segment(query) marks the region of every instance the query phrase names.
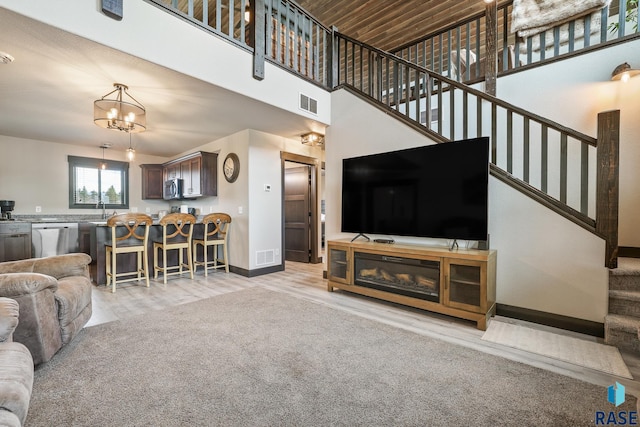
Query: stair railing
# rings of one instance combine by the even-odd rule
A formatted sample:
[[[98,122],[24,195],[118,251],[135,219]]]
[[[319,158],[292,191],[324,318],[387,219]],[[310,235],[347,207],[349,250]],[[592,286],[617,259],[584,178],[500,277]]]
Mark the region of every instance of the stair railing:
[[[510,0],[497,5],[497,24],[494,44],[497,55],[497,73],[504,73],[523,67],[537,64],[615,40],[634,37],[640,34],[638,23],[638,4],[636,0],[613,0],[611,5],[591,14],[551,28],[543,32],[524,39],[510,32],[514,0]],[[474,83],[484,79],[487,60],[487,39],[492,31],[491,26],[490,11],[493,6],[487,6],[487,11],[475,14],[464,20],[393,49],[389,52],[408,61],[438,72],[452,79],[469,83]]]
[[[607,242],[607,266],[615,264],[617,257],[617,192],[617,170],[610,170],[616,164],[603,163],[602,153],[612,153],[607,158],[617,153],[619,119],[615,119],[617,112],[602,113],[597,139],[530,112],[423,67],[380,50],[335,31],[333,48],[335,85],[348,88],[422,130],[429,136],[438,135],[435,140],[452,140],[488,136],[491,142],[491,171],[492,175],[538,201],[568,219],[595,234],[602,236]]]

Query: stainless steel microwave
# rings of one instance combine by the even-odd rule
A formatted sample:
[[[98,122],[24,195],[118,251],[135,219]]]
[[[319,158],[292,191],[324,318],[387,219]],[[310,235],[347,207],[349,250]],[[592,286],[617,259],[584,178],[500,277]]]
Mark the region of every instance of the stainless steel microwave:
[[[183,195],[183,179],[175,178],[165,181],[163,197],[164,200],[169,200],[182,199]]]

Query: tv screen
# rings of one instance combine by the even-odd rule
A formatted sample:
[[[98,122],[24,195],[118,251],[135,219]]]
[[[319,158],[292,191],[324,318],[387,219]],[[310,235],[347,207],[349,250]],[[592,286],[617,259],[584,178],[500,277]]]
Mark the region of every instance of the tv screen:
[[[372,155],[343,159],[342,198],[342,232],[471,240],[486,240],[488,231],[489,138],[476,138]]]

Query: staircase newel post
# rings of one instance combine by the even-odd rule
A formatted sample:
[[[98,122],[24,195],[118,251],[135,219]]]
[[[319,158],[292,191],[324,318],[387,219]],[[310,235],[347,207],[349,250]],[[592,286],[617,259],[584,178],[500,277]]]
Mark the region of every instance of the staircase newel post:
[[[615,110],[598,113],[597,154],[596,214],[596,232],[605,238],[606,245],[605,266],[609,268],[616,268],[618,255],[618,224],[619,202],[619,147],[620,125],[620,110]]]
[[[497,30],[498,26],[497,19],[497,0],[495,0],[486,5],[486,54],[485,77],[485,92],[490,95],[496,96],[497,59]]]
[[[266,32],[265,5],[264,0],[253,0],[249,3],[251,18],[249,25],[250,27],[250,42],[254,49],[253,56],[253,77],[258,80],[263,80],[265,75],[265,58],[264,58],[266,46]]]
[[[339,43],[337,34],[338,30],[337,26],[332,26],[326,50],[327,56],[326,68],[327,70],[327,86],[332,89],[338,85],[339,55]]]

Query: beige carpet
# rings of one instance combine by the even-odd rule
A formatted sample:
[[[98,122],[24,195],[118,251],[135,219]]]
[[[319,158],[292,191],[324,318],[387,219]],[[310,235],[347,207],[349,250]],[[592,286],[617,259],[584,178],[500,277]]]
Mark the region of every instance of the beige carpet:
[[[484,340],[542,355],[606,373],[626,378],[633,379],[621,356],[619,350],[615,347],[573,337],[561,335],[520,325],[504,322],[497,320],[492,320],[482,338]]]

